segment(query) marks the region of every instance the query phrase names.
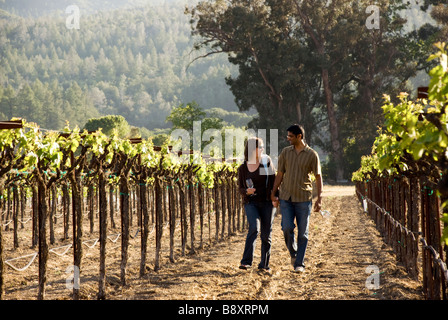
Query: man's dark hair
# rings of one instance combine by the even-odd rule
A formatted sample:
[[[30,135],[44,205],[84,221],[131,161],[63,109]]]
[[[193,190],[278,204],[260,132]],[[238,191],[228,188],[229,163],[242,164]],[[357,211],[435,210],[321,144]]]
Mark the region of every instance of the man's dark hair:
[[[304,127],[298,124],[292,124],[287,130],[287,131],[292,133],[297,136],[299,134],[303,135],[302,136],[302,139],[305,140],[305,132]]]

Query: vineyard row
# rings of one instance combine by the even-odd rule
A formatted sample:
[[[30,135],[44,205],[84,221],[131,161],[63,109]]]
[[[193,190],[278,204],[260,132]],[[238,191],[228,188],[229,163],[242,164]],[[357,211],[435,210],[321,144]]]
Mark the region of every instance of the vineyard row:
[[[108,208],[114,204],[108,200],[107,194],[113,188],[118,190],[121,227],[121,284],[126,285],[126,272],[130,234],[131,194],[135,192],[137,219],[141,229],[141,262],[140,275],[145,273],[150,218],[154,221],[155,243],[155,270],[160,269],[160,256],[164,224],[169,223],[170,259],[172,259],[174,233],[176,221],[180,219],[183,254],[189,236],[190,240],[190,251],[195,252],[196,220],[199,216],[201,244],[206,206],[212,203],[216,226],[215,241],[223,237],[226,227],[229,234],[233,233],[242,220],[241,199],[236,190],[236,168],[238,164],[219,161],[206,163],[200,154],[173,154],[167,145],[158,148],[153,146],[151,140],[131,139],[119,139],[115,133],[108,137],[100,131],[92,132],[64,129],[64,133],[56,132],[42,133],[35,125],[15,122],[10,127],[5,127],[0,132],[0,195],[17,204],[10,213],[15,235],[18,228],[19,198],[18,190],[28,190],[32,202],[33,244],[38,250],[38,299],[44,299],[47,279],[47,264],[49,251],[48,234],[53,242],[54,200],[62,193],[64,212],[64,237],[68,237],[68,224],[72,226],[73,265],[81,270],[83,254],[82,244],[84,240],[83,219],[86,201],[91,209],[93,198],[97,203],[99,238],[99,262],[98,299],[106,299],[106,248],[109,219],[113,218],[108,212]],[[2,228],[0,228],[0,299],[3,295],[5,267]],[[79,289],[73,287],[73,299],[79,299]],[[93,223],[93,212],[89,208],[89,219]],[[13,245],[19,245],[16,238]]]
[[[391,245],[396,255],[398,261],[402,263],[412,277],[417,279],[421,276],[425,298],[433,300],[447,299],[447,283],[448,275],[447,266],[444,260],[444,251],[441,239],[441,223],[440,218],[441,214],[440,199],[434,191],[435,185],[425,177],[401,177],[378,178],[362,182],[357,182],[356,187],[358,198],[363,203],[365,210],[373,220],[387,243]]]
[[[39,298],[44,300],[48,257],[49,251],[61,255],[73,248],[73,264],[82,272],[83,244],[92,247],[99,242],[100,250],[100,270],[105,274],[100,274],[98,286],[98,299],[106,298],[105,278],[107,273],[105,269],[107,254],[106,239],[116,240],[121,236],[121,252],[120,275],[121,285],[125,286],[129,240],[139,236],[141,245],[140,276],[144,276],[147,269],[148,240],[151,233],[155,234],[154,240],[154,271],[161,267],[161,253],[163,238],[167,244],[169,238],[169,260],[175,263],[175,238],[180,238],[181,255],[194,254],[196,250],[202,248],[207,238],[209,246],[244,228],[246,223],[242,211],[241,199],[236,189],[232,174],[226,173],[221,183],[216,183],[213,188],[204,188],[201,183],[189,183],[181,179],[161,179],[151,185],[135,182],[130,184],[128,193],[122,192],[112,184],[106,185],[106,195],[91,181],[84,188],[81,207],[81,214],[74,217],[76,203],[69,183],[54,184],[47,194],[46,203],[48,210],[44,229],[39,228],[39,189],[35,186],[20,185],[16,182],[8,185],[2,201],[2,216],[1,223],[5,231],[12,233],[13,243],[9,244],[15,249],[28,243],[19,243],[18,231],[26,225],[31,225],[31,248],[37,248],[37,253],[24,258],[30,259],[38,257],[39,271]],[[62,242],[66,243],[71,240],[71,244],[57,246],[58,242],[55,232],[55,226],[59,221],[63,226]],[[88,233],[92,235],[98,228],[97,222],[106,224],[102,235],[96,239],[90,239],[85,229],[87,224]],[[79,299],[79,288],[73,288],[73,299]],[[16,258],[3,260],[12,268]],[[55,246],[50,250],[47,241],[49,231],[49,244]],[[112,233],[118,226],[120,233]],[[16,271],[24,270],[30,265],[26,266]],[[106,207],[100,199],[106,200]],[[102,214],[108,215],[104,220]],[[30,209],[26,211],[27,203]],[[30,194],[29,200],[26,193]]]

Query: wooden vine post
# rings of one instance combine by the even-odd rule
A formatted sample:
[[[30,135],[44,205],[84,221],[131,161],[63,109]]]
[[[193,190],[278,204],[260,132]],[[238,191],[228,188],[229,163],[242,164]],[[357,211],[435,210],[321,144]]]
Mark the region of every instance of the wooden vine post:
[[[193,173],[194,167],[190,166],[189,167],[187,173],[187,187],[189,196],[190,218],[190,254],[194,254],[195,252],[195,244],[194,246],[195,238],[195,233],[194,235],[195,227],[196,214],[195,197],[195,189],[193,181]]]
[[[62,194],[63,214],[63,224],[64,234],[63,238],[64,240],[68,239],[69,221],[70,221],[69,216],[70,216],[69,211],[70,205],[69,188],[68,181],[65,181],[62,185]]]
[[[42,300],[45,298],[45,294],[47,275],[47,270],[48,252],[49,252],[47,240],[46,226],[48,215],[48,191],[51,187],[60,177],[60,172],[55,177],[48,178],[46,168],[39,160],[35,170],[35,174],[38,186],[37,188],[38,194],[38,228],[39,232],[38,243],[38,262],[39,266],[38,287],[38,300]]]
[[[13,243],[14,249],[18,248],[19,246],[18,233],[18,225],[19,205],[19,199],[18,184],[14,184],[12,185],[13,193],[13,231],[14,229]]]
[[[107,232],[107,209],[108,205],[106,192],[107,182],[107,175],[106,170],[114,166],[116,158],[114,155],[110,165],[105,165],[105,159],[108,154],[109,143],[105,148],[106,151],[100,157],[94,156],[91,161],[90,169],[96,173],[98,184],[98,199],[99,221],[99,259],[100,263],[99,268],[98,293],[97,299],[102,300],[106,299],[106,254]],[[109,202],[114,202],[111,198]]]
[[[101,163],[98,163],[98,180],[99,202],[99,234],[100,256],[98,291],[98,299],[103,301],[106,297],[106,256],[107,229],[107,208],[106,185],[106,173],[105,173]]]
[[[74,152],[71,152],[71,162],[72,166],[70,174],[68,176],[72,188],[72,211],[73,209],[72,218],[73,242],[73,266],[78,270],[73,269],[75,274],[80,275],[81,269],[81,264],[83,252],[82,244],[83,228],[82,226],[83,222],[83,187],[81,179],[81,173],[85,164],[85,158],[86,148],[84,147],[81,155],[75,160]],[[74,276],[75,283],[73,286],[73,300],[79,300],[79,277]]]
[[[214,178],[214,189],[213,187],[214,199],[215,219],[215,241],[218,242],[219,240],[220,216],[221,214],[220,197],[220,191],[219,193],[220,187],[220,180],[218,176],[218,174],[216,174]]]
[[[155,221],[156,243],[155,258],[154,271],[158,271],[160,268],[160,258],[161,242],[163,231],[163,196],[162,192],[161,179],[157,176],[154,183],[155,189]]]
[[[204,220],[204,214],[205,210],[204,205],[204,190],[201,182],[198,185],[198,205],[200,221],[200,242],[199,249],[202,249],[203,247],[203,238]]]
[[[430,181],[425,179],[422,191],[422,211],[421,228],[423,237],[426,239],[427,245],[431,246],[442,255],[442,249],[440,243],[441,236],[440,225],[440,208],[439,199],[432,188],[434,187]],[[430,250],[425,250],[423,253],[423,270],[424,278],[423,287],[428,300],[439,300],[442,298],[441,294],[445,292],[445,282],[441,277],[440,273],[433,265],[433,258]]]
[[[176,223],[176,215],[175,194],[174,189],[175,185],[172,178],[169,178],[167,186],[168,190],[168,194],[169,202],[168,200],[169,210],[169,237],[170,249],[169,258],[170,262],[175,262],[174,253],[174,239]]]
[[[141,157],[139,154],[138,159],[138,168],[140,169],[136,170],[137,179],[140,204],[141,216],[140,214],[141,242],[141,250],[140,273],[140,277],[143,277],[145,274],[146,264],[147,248],[147,244],[149,233],[149,223],[148,200],[148,193],[146,184],[148,176],[148,169],[141,166]]]
[[[121,240],[122,249],[120,269],[121,269],[120,277],[121,283],[124,287],[126,284],[126,270],[128,257],[129,237],[130,237],[129,230],[130,201],[130,190],[128,182],[129,178],[129,172],[132,165],[132,161],[126,155],[122,154],[122,158],[120,166],[120,183],[119,187],[120,193],[120,202],[121,224]]]
[[[182,256],[185,255],[185,250],[187,239],[187,233],[188,227],[186,217],[186,205],[185,186],[185,182],[182,178],[176,181],[179,191],[180,213],[181,233],[181,252]]]
[[[55,183],[51,188],[51,201],[49,202],[50,212],[49,218],[50,234],[50,244],[54,245],[55,241],[54,229],[56,210],[57,212],[57,187]]]
[[[43,300],[45,297],[46,273],[48,254],[48,245],[46,239],[46,218],[47,214],[46,191],[46,185],[44,182],[42,177],[38,177],[38,228],[39,232],[38,243],[38,256],[39,270],[38,293],[38,300]],[[41,175],[42,173],[37,174]]]

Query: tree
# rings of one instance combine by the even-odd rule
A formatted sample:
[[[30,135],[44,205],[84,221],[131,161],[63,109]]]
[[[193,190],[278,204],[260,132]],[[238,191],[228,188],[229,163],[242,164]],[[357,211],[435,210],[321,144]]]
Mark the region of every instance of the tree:
[[[313,72],[304,72],[304,70],[311,71],[313,65],[312,54],[290,18],[294,8],[292,2],[288,0],[276,1],[249,1],[237,0],[231,2],[217,1],[213,3],[201,2],[194,8],[186,10],[190,16],[194,36],[201,36],[200,40],[194,45],[197,50],[209,50],[199,58],[219,53],[227,53],[229,61],[239,67],[239,73],[237,77],[227,77],[226,81],[235,97],[235,101],[240,110],[245,111],[255,107],[260,116],[251,121],[250,127],[268,129],[273,128],[285,131],[285,123],[304,122],[306,131],[313,132],[317,122],[312,112],[316,98],[315,92],[319,90],[319,80]],[[287,145],[280,142],[281,147]]]
[[[16,109],[17,107],[15,102],[16,94],[14,89],[10,84],[9,86],[2,90],[2,97],[0,100],[0,109],[7,117],[9,119],[13,118],[16,114]]]
[[[432,18],[436,20],[441,26],[437,36],[439,40],[444,41],[448,38],[448,4],[443,0],[425,0],[421,7],[425,12],[431,4],[433,7],[431,13]]]
[[[183,129],[188,131],[191,137],[193,136],[194,122],[197,121],[201,121],[201,139],[204,132],[209,129],[214,129],[221,130],[223,127],[223,120],[215,117],[206,117],[207,114],[199,106],[195,101],[190,102],[185,105],[183,104],[173,109],[166,119],[167,122],[171,121],[173,125],[172,131],[176,129]],[[194,140],[190,139],[190,149],[193,149],[193,141]],[[202,148],[206,143],[201,141]]]
[[[75,80],[65,92],[64,90],[63,98],[68,105],[65,111],[68,114],[70,114],[70,122],[81,127],[88,119],[99,116],[98,110],[94,108],[92,101],[88,97],[88,93],[85,87],[81,88]]]
[[[169,115],[166,119],[167,123],[168,121],[172,122],[173,129],[184,129],[191,132],[193,131],[193,122],[202,120],[205,117],[206,113],[201,109],[195,101],[186,104],[181,104],[181,105],[173,109]]]
[[[16,100],[16,104],[18,107],[18,112],[13,116],[17,116],[21,117],[26,118],[28,122],[34,122],[38,123],[41,119],[42,111],[42,106],[41,102],[37,100],[34,92],[30,85],[27,84],[18,92]]]
[[[236,127],[247,127],[247,125],[253,118],[253,116],[248,115],[244,113],[238,112],[231,112],[224,110],[225,109],[214,107],[216,108],[211,108],[206,110],[208,117],[218,118],[219,119],[223,120],[223,124],[226,125],[232,125]]]
[[[336,57],[345,57],[330,68],[330,74],[334,95],[334,101],[337,108],[337,120],[340,127],[340,139],[344,156],[344,171],[348,173],[353,172],[358,167],[361,156],[370,153],[372,143],[377,131],[377,127],[382,125],[384,119],[381,108],[384,93],[388,92],[394,97],[407,88],[407,80],[416,74],[417,69],[424,68],[426,58],[422,60],[423,52],[429,46],[413,34],[404,34],[404,28],[405,20],[395,15],[406,6],[400,1],[383,1],[376,4],[380,9],[377,28],[366,28],[366,7],[367,3],[360,1],[352,3],[350,17],[332,28],[333,32],[327,39],[328,46],[331,50],[332,61],[336,61]],[[344,46],[336,46],[335,43],[344,43]],[[357,38],[350,35],[356,34]]]
[[[123,138],[127,137],[130,131],[130,127],[128,123],[123,116],[117,115],[111,115],[98,118],[92,118],[87,121],[83,128],[89,131],[96,131],[101,128],[103,133],[107,135],[111,135],[113,130],[116,129],[119,137]]]
[[[380,7],[385,9],[384,27],[394,26],[394,29],[370,30],[366,27],[366,10],[371,1],[337,0],[332,1],[290,0],[247,0],[224,1],[218,0],[213,2],[200,2],[197,6],[186,11],[190,15],[193,35],[201,37],[194,47],[198,50],[207,50],[203,57],[223,52],[228,54],[228,60],[239,67],[239,77],[226,79],[241,111],[255,106],[261,117],[250,123],[253,128],[264,124],[266,128],[276,127],[284,130],[285,123],[303,122],[307,132],[311,134],[323,126],[322,119],[328,124],[329,149],[335,169],[335,178],[339,180],[347,176],[344,172],[344,143],[340,130],[340,118],[347,118],[345,106],[339,102],[354,95],[346,89],[361,75],[363,79],[351,89],[356,95],[360,92],[364,99],[363,104],[371,96],[369,104],[372,110],[378,106],[370,103],[378,93],[371,90],[381,90],[381,86],[372,86],[371,81],[382,76],[396,87],[403,83],[403,79],[413,74],[408,69],[408,59],[404,59],[403,66],[396,62],[404,57],[400,50],[405,46],[386,50],[393,42],[389,38],[398,37],[395,30],[402,28],[404,21],[398,17],[398,11],[406,6],[398,0],[382,0]],[[398,82],[392,77],[405,70]],[[361,40],[365,47],[355,45]],[[368,127],[375,127],[376,122],[372,122]],[[375,68],[382,62],[383,68]],[[372,37],[375,32],[381,36]],[[352,141],[352,137],[348,137],[347,141]]]

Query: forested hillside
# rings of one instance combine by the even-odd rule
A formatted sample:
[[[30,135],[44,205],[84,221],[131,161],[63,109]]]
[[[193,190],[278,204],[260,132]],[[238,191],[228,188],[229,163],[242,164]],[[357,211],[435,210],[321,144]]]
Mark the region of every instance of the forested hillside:
[[[123,3],[139,5],[146,1],[79,1],[80,13],[80,29],[70,29],[66,27],[66,20],[69,14],[65,12],[66,6],[72,4],[65,1],[47,1],[40,7],[30,1],[21,0],[8,5],[11,1],[0,2],[1,7],[10,11],[0,11],[0,119],[8,119],[16,115],[38,123],[42,128],[61,129],[67,119],[73,125],[83,126],[87,119],[109,114],[123,115],[131,125],[150,129],[167,127],[165,120],[171,109],[182,103],[194,100],[204,109],[216,107],[231,111],[238,111],[233,99],[224,78],[237,70],[229,64],[225,55],[199,60],[189,65],[199,53],[192,50],[191,30],[181,2],[169,1],[162,5],[155,5],[164,1],[150,1],[151,5],[137,8],[113,10],[122,7]],[[101,12],[91,13],[101,9],[110,9]]]
[[[13,14],[25,17],[33,16],[34,17],[45,16],[51,14],[59,15],[65,12],[65,8],[71,5],[75,5],[79,7],[83,14],[91,14],[100,11],[104,11],[120,9],[128,9],[137,7],[141,7],[149,5],[157,6],[165,4],[178,3],[184,3],[190,0],[47,0],[43,1],[35,0],[0,0],[0,8]]]

